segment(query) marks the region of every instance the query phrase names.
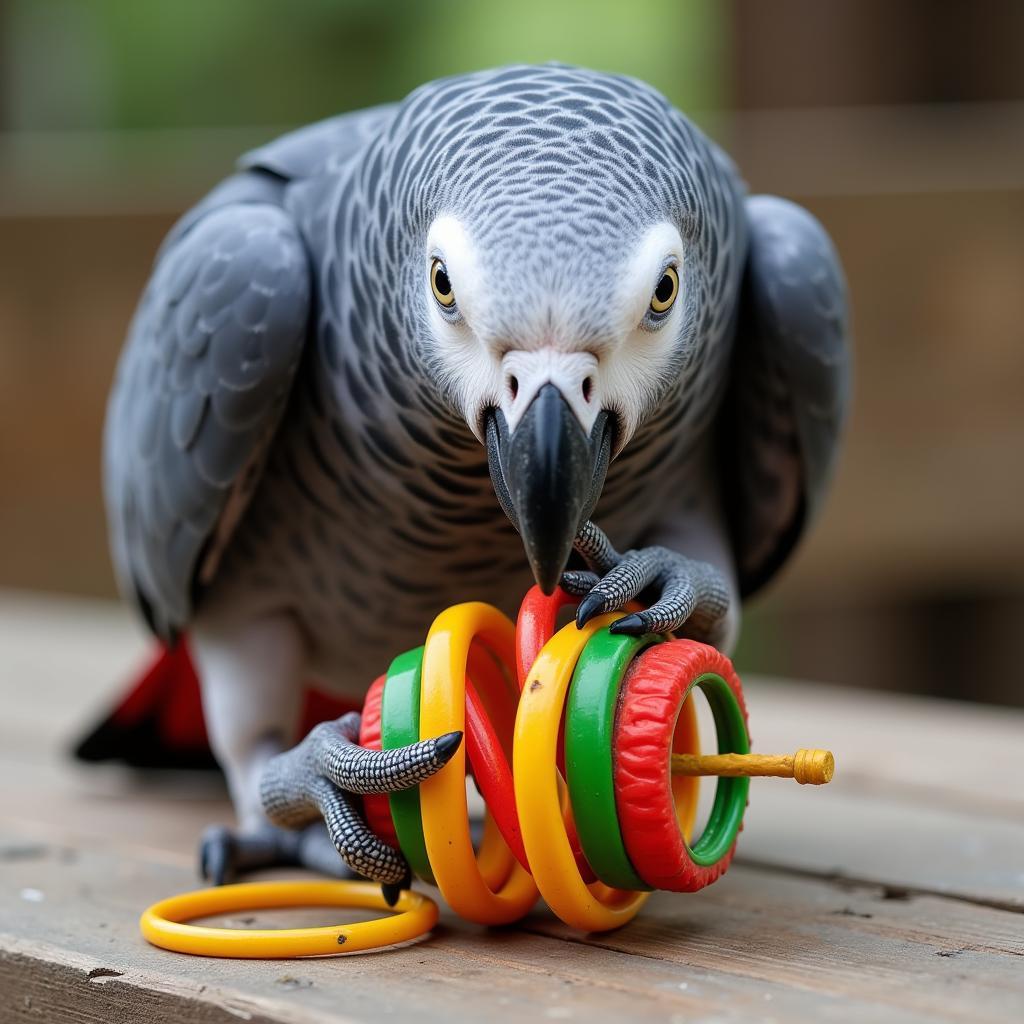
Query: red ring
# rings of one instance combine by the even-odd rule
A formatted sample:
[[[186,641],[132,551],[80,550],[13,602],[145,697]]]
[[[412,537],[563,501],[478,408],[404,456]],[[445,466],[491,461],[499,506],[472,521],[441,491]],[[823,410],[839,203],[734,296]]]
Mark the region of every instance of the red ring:
[[[519,695],[519,689],[514,680],[510,678],[505,668],[500,666],[486,646],[477,640],[470,644],[467,661],[467,676],[472,680],[478,694],[482,699],[489,719],[499,740],[507,760],[511,759],[512,743]]]
[[[527,592],[520,606],[516,626],[516,662],[517,680],[521,691],[525,683],[525,678],[541,649],[555,633],[558,613],[563,606],[579,604],[579,599],[570,595],[559,586],[552,595],[545,595],[536,584]],[[560,742],[559,750],[563,749]]]
[[[522,839],[515,799],[513,778],[510,766],[511,743],[514,729],[518,692],[486,648],[475,641],[470,647],[467,668],[466,701],[466,750],[473,777],[484,801],[503,838],[517,860],[529,872],[529,867]]]
[[[497,732],[472,681],[467,679],[466,696],[466,735],[467,753],[472,769],[473,776],[481,795],[505,842],[521,865],[529,872],[529,865],[523,843],[515,800],[513,778],[509,763],[500,743]]]
[[[359,745],[374,750],[381,750],[381,725],[382,699],[386,676],[382,675],[374,681],[368,689],[362,710],[359,735]],[[391,816],[389,799],[386,794],[366,794],[362,796],[364,816],[369,826],[376,836],[391,847],[398,849],[399,844]]]
[[[721,675],[736,697],[746,722],[747,715],[740,682],[729,659],[715,648],[690,640],[675,640],[652,647],[633,663],[624,680],[615,730],[614,771],[617,810],[627,853],[638,874],[653,888],[679,892],[694,892],[716,880],[727,869],[735,851],[735,844],[715,863],[704,867],[693,861],[678,822],[673,796],[670,758],[679,712],[694,681],[706,672]]]
[[[580,599],[569,594],[559,586],[551,595],[545,595],[536,584],[527,593],[520,607],[516,627],[516,665],[519,688],[523,689],[527,675],[541,649],[552,637],[556,630],[558,612],[566,605],[577,605]],[[564,715],[560,724],[556,752],[556,760],[559,773],[565,778],[565,757]],[[573,825],[569,832],[579,863],[584,863]]]

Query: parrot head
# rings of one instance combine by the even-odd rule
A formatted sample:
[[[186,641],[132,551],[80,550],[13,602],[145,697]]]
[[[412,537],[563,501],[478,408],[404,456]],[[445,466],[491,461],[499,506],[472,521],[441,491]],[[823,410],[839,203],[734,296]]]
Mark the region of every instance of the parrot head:
[[[545,66],[486,75],[448,111],[439,100],[432,129],[432,187],[422,191],[427,198],[413,287],[418,290],[420,352],[433,380],[487,449],[490,474],[498,501],[520,534],[534,577],[545,593],[553,592],[570,556],[575,535],[597,505],[609,465],[672,389],[688,385],[700,370],[708,322],[701,305],[713,300],[717,245],[727,248],[730,213],[720,200],[718,225],[710,213],[726,168],[716,165],[712,148],[659,93],[641,82],[571,68]]]

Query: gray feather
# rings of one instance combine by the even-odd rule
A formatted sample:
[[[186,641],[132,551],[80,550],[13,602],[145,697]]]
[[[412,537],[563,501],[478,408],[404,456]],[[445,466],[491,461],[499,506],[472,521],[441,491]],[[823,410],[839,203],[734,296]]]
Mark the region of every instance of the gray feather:
[[[115,562],[125,589],[139,600],[156,631],[166,637],[183,627],[189,620],[196,574],[231,495],[240,486],[243,469],[258,463],[283,411],[304,344],[310,305],[309,269],[305,250],[288,215],[270,204],[233,202],[188,219],[163,249],[130,330],[111,396],[105,437],[106,493]]]
[[[755,196],[746,201],[749,230],[749,250],[734,361],[731,393],[724,411],[726,492],[743,594],[749,594],[769,579],[787,558],[821,504],[834,465],[849,399],[850,377],[846,290],[840,263],[826,232],[811,214],[794,204],[772,196]]]
[[[389,126],[395,116],[397,105],[387,104],[337,116],[300,128],[243,155],[237,163],[241,169],[266,171],[285,180],[307,179],[338,172],[349,160]]]

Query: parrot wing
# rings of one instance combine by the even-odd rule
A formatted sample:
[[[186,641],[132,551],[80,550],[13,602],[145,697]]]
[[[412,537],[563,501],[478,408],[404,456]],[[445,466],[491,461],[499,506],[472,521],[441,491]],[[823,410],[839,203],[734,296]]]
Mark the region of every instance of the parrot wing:
[[[746,199],[749,247],[730,384],[722,415],[724,499],[729,520],[742,594],[746,597],[767,582],[784,563],[819,508],[835,462],[850,393],[850,366],[846,290],[841,265],[827,234],[814,217],[792,202],[770,196],[756,196]]]
[[[220,554],[258,481],[264,457],[282,415],[305,342],[310,311],[310,271],[304,246],[290,217],[259,192],[259,181],[231,185],[221,196],[243,195],[180,224],[165,243],[131,326],[110,396],[104,440],[105,488],[114,561],[125,592],[134,595],[155,633],[169,640],[188,623],[197,588],[211,578]]]
[[[208,578],[259,476],[260,467],[281,416],[306,337],[310,308],[309,260],[295,226],[284,211],[288,184],[325,175],[335,175],[395,118],[395,106],[348,113],[289,133],[240,158],[238,173],[224,181],[179,220],[161,247],[153,275],[130,329],[109,404],[105,440],[105,485],[114,561],[124,590],[135,597],[156,632],[168,642],[188,621],[198,577]],[[146,767],[213,765],[202,715],[198,681],[185,636],[178,643],[163,644],[113,708],[77,743],[76,756],[89,761],[115,759]],[[308,688],[302,735],[318,722],[338,717],[352,706]]]
[[[262,170],[285,180],[309,179],[340,171],[348,160],[361,151],[375,138],[390,127],[398,108],[398,104],[385,104],[336,116],[297,129],[243,155],[237,164],[244,170]]]
[[[288,134],[240,158],[239,173],[225,181],[178,221],[161,248],[152,276],[132,324],[110,398],[105,437],[105,486],[114,561],[125,592],[135,597],[156,634],[172,640],[188,621],[197,589],[212,578],[218,560],[259,479],[264,458],[281,417],[307,337],[311,298],[310,258],[298,225],[286,210],[285,188],[298,181],[335,176],[393,121],[396,107],[383,106],[338,116]]]

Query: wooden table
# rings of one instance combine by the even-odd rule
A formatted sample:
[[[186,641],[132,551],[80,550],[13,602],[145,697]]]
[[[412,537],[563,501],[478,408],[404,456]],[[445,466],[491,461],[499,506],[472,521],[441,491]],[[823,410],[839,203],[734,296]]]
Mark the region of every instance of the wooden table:
[[[837,754],[837,780],[821,790],[780,780],[755,780],[738,859],[724,880],[695,895],[655,895],[636,921],[620,931],[593,936],[576,935],[541,909],[516,928],[488,931],[446,915],[431,938],[400,949],[325,961],[249,962],[190,958],[149,947],[137,933],[137,914],[151,901],[195,886],[195,840],[202,826],[230,814],[221,788],[206,777],[144,778],[119,769],[78,767],[65,756],[71,737],[101,709],[146,647],[125,613],[113,606],[0,594],[0,1021],[317,1021],[642,1020],[673,1021],[1010,1021],[1024,1018],[1024,713],[756,679],[745,681],[756,749],[788,751],[800,746],[830,747]],[[233,922],[251,926],[256,914]]]

